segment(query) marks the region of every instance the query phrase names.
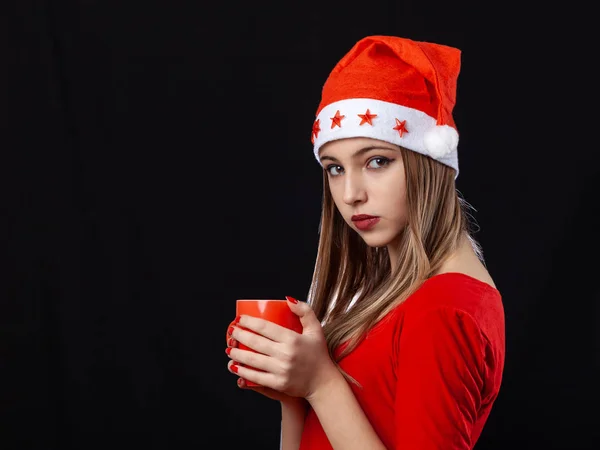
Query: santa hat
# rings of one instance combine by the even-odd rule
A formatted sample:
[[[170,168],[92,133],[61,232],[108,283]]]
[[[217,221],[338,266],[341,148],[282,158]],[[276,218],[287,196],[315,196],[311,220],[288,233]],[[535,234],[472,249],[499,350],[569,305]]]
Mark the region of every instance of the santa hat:
[[[325,143],[342,138],[364,137],[377,139],[403,147],[430,157],[455,169],[458,176],[458,159],[457,155],[458,133],[452,114],[456,99],[457,80],[460,69],[460,50],[452,47],[391,36],[369,36],[357,42],[347,54],[337,63],[323,86],[321,100],[312,129],[312,140],[315,156],[319,162],[318,151]]]

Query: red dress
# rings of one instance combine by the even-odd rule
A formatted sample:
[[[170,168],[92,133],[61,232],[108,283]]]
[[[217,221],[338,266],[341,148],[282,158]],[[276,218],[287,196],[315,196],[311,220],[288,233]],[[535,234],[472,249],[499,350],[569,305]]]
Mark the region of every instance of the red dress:
[[[410,450],[456,450],[472,449],[477,441],[498,395],[501,383],[505,356],[505,319],[501,295],[498,290],[472,277],[458,273],[446,273],[429,278],[413,295],[392,311],[371,330],[365,340],[340,362],[340,366],[360,383],[362,388],[350,383],[357,399],[370,422],[387,449]],[[300,450],[332,449],[313,409],[309,409],[305,423]]]

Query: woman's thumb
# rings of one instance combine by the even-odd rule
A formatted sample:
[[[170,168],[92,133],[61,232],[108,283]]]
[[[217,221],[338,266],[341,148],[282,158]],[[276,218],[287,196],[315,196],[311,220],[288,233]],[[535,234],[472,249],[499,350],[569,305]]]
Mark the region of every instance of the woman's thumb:
[[[290,296],[286,296],[287,302],[292,312],[294,312],[299,318],[303,327],[303,331],[310,331],[316,327],[321,328],[321,325],[313,311],[311,307],[305,302],[300,301]]]

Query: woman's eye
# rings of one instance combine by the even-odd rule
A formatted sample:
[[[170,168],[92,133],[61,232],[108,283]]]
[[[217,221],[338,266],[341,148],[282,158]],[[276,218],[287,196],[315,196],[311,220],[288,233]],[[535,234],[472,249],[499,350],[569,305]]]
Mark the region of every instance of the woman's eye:
[[[389,164],[393,160],[383,157],[377,157],[372,159],[367,163],[367,167],[371,169],[379,169]],[[344,170],[341,166],[337,165],[329,165],[325,170],[332,176],[337,176],[342,174]]]
[[[389,164],[390,160],[386,158],[382,157],[376,157],[378,158],[374,158],[368,162],[368,167],[377,169],[386,165]],[[377,163],[374,166],[373,163]]]
[[[333,165],[329,165],[326,170],[330,175],[335,176],[339,175],[339,173],[334,173],[333,170],[340,171],[338,170],[342,168],[339,166]]]

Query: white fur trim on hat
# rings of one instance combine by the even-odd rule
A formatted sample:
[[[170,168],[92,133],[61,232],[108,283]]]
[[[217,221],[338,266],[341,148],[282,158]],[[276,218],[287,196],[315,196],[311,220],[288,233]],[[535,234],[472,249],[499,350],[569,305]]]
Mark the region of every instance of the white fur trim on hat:
[[[422,111],[393,103],[373,99],[359,98],[352,98],[335,102],[324,107],[317,116],[320,130],[314,136],[314,156],[320,164],[319,149],[328,142],[335,140],[354,137],[363,137],[376,139],[391,143],[417,152],[432,158],[455,169],[458,176],[458,160],[457,156],[458,136],[456,129],[448,125],[437,125],[436,120]],[[364,115],[368,109],[372,116],[372,124],[363,121],[359,115]],[[396,129],[398,121],[405,122],[406,131],[401,133]],[[340,127],[332,120],[339,110],[339,117],[344,116],[339,121]]]

